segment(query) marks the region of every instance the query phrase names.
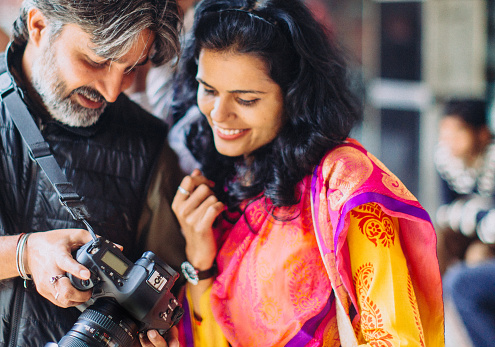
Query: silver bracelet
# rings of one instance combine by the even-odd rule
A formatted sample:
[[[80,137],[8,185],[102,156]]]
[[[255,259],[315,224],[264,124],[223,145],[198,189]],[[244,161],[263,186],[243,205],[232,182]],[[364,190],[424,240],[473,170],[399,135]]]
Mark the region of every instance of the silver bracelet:
[[[16,264],[17,270],[20,276],[24,281],[24,287],[27,288],[27,282],[28,280],[32,280],[31,276],[27,274],[25,269],[24,262],[24,251],[27,240],[31,233],[22,234],[17,244],[16,253]]]

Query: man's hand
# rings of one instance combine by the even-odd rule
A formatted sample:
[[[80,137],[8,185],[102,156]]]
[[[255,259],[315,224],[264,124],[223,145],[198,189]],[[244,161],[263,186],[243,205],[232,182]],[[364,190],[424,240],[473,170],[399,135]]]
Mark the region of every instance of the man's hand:
[[[64,307],[76,306],[85,302],[91,298],[91,291],[79,291],[72,286],[69,279],[65,274],[70,273],[75,276],[82,279],[90,279],[90,274],[89,270],[75,260],[72,256],[72,252],[91,240],[92,238],[89,232],[83,229],[62,229],[43,232],[39,232],[31,234],[28,239],[25,251],[25,258],[26,270],[32,277],[38,292],[57,306]]]
[[[172,327],[166,334],[165,338],[160,335],[156,330],[150,330],[145,334],[139,334],[139,340],[141,346],[146,347],[180,347],[178,339],[178,331],[177,327]]]

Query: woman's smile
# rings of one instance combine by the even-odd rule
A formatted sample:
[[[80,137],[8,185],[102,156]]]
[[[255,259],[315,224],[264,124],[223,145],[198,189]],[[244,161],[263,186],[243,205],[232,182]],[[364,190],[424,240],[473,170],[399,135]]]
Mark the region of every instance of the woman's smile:
[[[248,156],[256,150],[270,143],[278,135],[283,123],[283,96],[280,86],[273,81],[268,74],[265,62],[260,58],[252,55],[227,52],[210,51],[205,49],[201,51],[199,58],[198,71],[196,78],[199,84],[197,99],[200,110],[206,117],[213,130],[215,145],[218,152],[227,156]]]
[[[219,125],[213,124],[213,128],[214,130],[220,138],[227,140],[231,140],[236,139],[244,135],[248,130],[249,129],[238,129],[230,128],[232,129],[220,127]]]

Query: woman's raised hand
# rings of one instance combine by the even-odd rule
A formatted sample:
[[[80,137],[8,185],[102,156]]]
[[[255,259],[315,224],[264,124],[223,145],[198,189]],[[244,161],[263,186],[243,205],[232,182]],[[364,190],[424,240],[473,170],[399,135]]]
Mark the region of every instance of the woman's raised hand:
[[[213,223],[217,217],[224,209],[224,204],[218,200],[211,189],[214,184],[200,173],[197,169],[183,179],[176,194],[172,204],[172,208],[177,217],[182,229],[183,234],[186,240],[186,254],[189,262],[198,270],[206,270],[212,267],[216,254],[217,248],[212,228]]]

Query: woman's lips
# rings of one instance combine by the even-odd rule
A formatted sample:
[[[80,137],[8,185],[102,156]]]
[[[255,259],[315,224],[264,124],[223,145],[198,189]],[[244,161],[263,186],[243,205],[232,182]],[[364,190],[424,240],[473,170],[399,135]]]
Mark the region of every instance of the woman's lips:
[[[214,126],[214,130],[215,132],[218,136],[219,137],[223,139],[230,140],[236,139],[244,135],[248,130],[249,129],[227,129],[216,126]]]

